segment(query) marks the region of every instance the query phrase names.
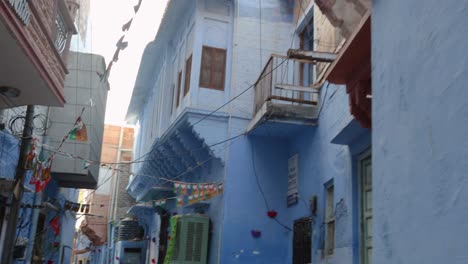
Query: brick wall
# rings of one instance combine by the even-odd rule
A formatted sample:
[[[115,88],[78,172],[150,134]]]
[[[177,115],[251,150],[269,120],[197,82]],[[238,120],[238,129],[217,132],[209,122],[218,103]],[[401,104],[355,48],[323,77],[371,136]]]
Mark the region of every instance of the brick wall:
[[[97,194],[93,194],[90,200],[91,201],[90,214],[91,214],[96,216],[92,216],[87,216],[86,220],[89,222],[88,226],[95,231],[97,235],[101,237],[105,242],[107,238],[107,226],[109,207],[110,196],[108,195]],[[102,217],[94,217],[97,216],[103,216]]]
[[[103,148],[101,157],[101,161],[109,163],[131,161],[133,158],[134,129],[130,127],[124,127],[123,130],[120,126],[110,125],[105,125],[103,141]],[[112,179],[111,190],[114,190],[117,188],[117,192],[115,195],[115,211],[114,215],[116,219],[118,219],[125,216],[128,208],[135,204],[135,200],[127,193],[126,188],[128,184],[130,176],[130,171],[131,166],[119,166],[119,170],[122,170],[126,172],[122,172],[118,171]],[[120,160],[118,160],[120,139],[121,139]],[[122,138],[119,133],[123,132]],[[120,179],[117,184],[116,179]],[[111,191],[111,197],[114,195]]]

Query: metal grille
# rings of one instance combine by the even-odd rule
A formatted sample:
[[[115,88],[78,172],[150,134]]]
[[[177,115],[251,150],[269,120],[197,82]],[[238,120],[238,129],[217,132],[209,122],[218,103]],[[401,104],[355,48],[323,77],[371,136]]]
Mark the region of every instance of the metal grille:
[[[159,238],[159,248],[158,263],[163,263],[166,255],[167,244],[168,240],[168,229],[169,227],[170,215],[166,213],[161,216],[161,224]]]
[[[61,54],[64,52],[66,46],[67,38],[67,33],[68,35],[66,24],[64,19],[61,13],[57,12],[55,23],[56,25],[56,31],[55,46],[58,52]]]
[[[196,261],[201,261],[202,249],[202,242],[204,230],[204,224],[202,223],[197,223],[196,227],[195,240],[195,247],[193,260]]]
[[[193,260],[193,256],[194,242],[196,243],[196,241],[194,241],[195,231],[195,223],[193,222],[189,222],[187,225],[187,232],[186,249],[185,260],[187,261],[191,261]]]
[[[127,241],[132,240],[138,238],[141,234],[141,226],[140,228],[139,223],[137,220],[129,219],[124,219],[120,221],[118,232],[118,240],[121,241]]]
[[[311,263],[312,233],[312,218],[304,218],[295,221],[294,225],[293,244],[293,264],[306,264]]]

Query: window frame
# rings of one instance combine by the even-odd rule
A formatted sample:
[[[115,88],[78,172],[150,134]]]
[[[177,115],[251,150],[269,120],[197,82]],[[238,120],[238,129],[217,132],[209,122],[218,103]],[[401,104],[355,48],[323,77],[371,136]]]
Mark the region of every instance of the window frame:
[[[170,113],[172,116],[174,104],[175,88],[175,83],[172,83],[171,88],[171,93],[170,108]]]
[[[202,48],[200,67],[199,86],[203,88],[212,89],[220,91],[224,91],[225,89],[226,75],[227,53],[227,49],[220,48],[209,46],[203,45]],[[211,57],[215,57],[213,53],[220,51],[223,52],[223,56],[224,56],[223,60],[222,75],[222,87],[217,86],[214,82],[213,78],[214,74],[213,75],[214,69],[218,68],[216,64],[212,62],[209,66],[210,74],[209,83],[202,83],[205,78],[203,78],[203,72],[204,60],[203,60],[205,52],[209,52]]]
[[[191,74],[192,64],[192,54],[190,54],[185,63],[185,70],[184,87],[184,91],[183,96],[185,97],[188,93],[190,89]]]
[[[334,252],[335,244],[336,224],[334,212],[334,185],[333,180],[331,180],[325,184],[325,201],[324,220],[325,230],[324,256],[328,257],[333,256]],[[330,225],[334,228],[330,231]],[[330,237],[329,232],[333,232],[332,233]]]
[[[365,199],[364,195],[365,191],[365,179],[363,179],[363,166],[366,160],[370,160],[371,167],[372,165],[372,153],[371,149],[367,149],[369,150],[364,151],[359,155],[357,160],[358,178],[358,202],[359,226],[358,230],[359,238],[359,264],[366,264],[371,263],[367,257],[366,246],[368,246],[366,243],[366,231],[369,231],[365,227],[365,203],[364,199]],[[372,183],[373,179],[371,174],[371,193],[372,191]],[[373,248],[373,243],[371,240],[371,244]],[[372,215],[373,218],[373,212]]]
[[[180,94],[182,78],[182,70],[180,70],[177,75],[177,87],[176,96],[177,94],[176,103],[176,108],[178,108],[180,104]]]

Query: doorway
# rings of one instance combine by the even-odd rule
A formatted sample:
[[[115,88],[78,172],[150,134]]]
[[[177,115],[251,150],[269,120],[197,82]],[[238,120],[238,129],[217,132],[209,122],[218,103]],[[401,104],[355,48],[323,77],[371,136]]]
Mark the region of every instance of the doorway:
[[[307,264],[311,263],[312,254],[312,218],[306,218],[299,219],[294,222],[293,239],[293,264]]]

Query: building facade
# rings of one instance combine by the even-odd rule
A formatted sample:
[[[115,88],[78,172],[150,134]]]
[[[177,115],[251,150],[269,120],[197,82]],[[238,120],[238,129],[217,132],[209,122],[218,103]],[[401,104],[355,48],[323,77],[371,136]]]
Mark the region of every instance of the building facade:
[[[466,20],[467,4],[450,0],[442,7],[432,0],[423,6],[399,1],[306,1],[221,1],[199,0],[187,5],[175,0],[169,2],[160,28],[154,41],[148,45],[143,57],[127,117],[139,127],[135,146],[134,175],[127,188],[139,203],[129,210],[145,229],[145,236],[134,247],[146,263],[162,263],[167,256],[174,262],[178,261],[171,249],[171,240],[190,242],[184,233],[186,215],[208,217],[210,221],[207,258],[197,263],[439,263],[444,262],[465,263],[463,210],[465,198],[465,135],[466,89],[466,58],[463,48],[466,41],[462,21]],[[223,191],[213,197],[193,202],[193,187],[223,183]],[[121,251],[132,247],[127,241],[121,241]],[[127,255],[117,254],[110,261],[118,262]],[[194,252],[180,246],[175,248],[187,252]]]
[[[338,12],[350,7],[355,11],[347,12],[341,28],[329,21],[329,11],[320,9],[309,1],[211,1],[207,0],[185,5],[180,1],[170,1],[155,40],[147,46],[140,67],[127,117],[138,125],[135,156],[144,162],[134,162],[134,177],[126,189],[141,203],[130,210],[145,228],[147,241],[145,256],[148,263],[154,260],[162,261],[170,244],[164,237],[171,231],[167,223],[170,215],[202,214],[208,216],[210,221],[207,263],[320,263],[347,261],[360,258],[361,233],[359,222],[364,215],[360,210],[363,195],[370,195],[370,190],[364,191],[362,174],[370,168],[371,133],[368,125],[349,111],[349,94],[343,84],[327,81],[341,50],[370,8],[370,1],[355,1],[332,11]],[[193,191],[178,191],[173,181],[190,186],[206,183],[222,184],[223,191],[209,199],[193,202]],[[152,201],[165,201],[165,205],[150,206]],[[287,52],[298,48],[303,53]]]
[[[6,206],[8,198],[12,195],[12,186],[9,182],[14,180],[19,156],[19,140],[10,135],[22,131],[23,127],[19,122],[12,123],[12,119],[21,120],[25,115],[24,109],[16,108],[27,105],[63,106],[65,102],[64,89],[65,76],[68,72],[66,66],[71,35],[76,34],[76,29],[73,23],[77,6],[74,1],[1,1],[0,6],[0,33],[1,37],[0,58],[0,128],[14,144],[5,150],[8,145],[2,145],[5,156],[3,160],[4,166],[9,168],[0,180],[1,184],[7,187],[2,198],[2,204]],[[32,217],[36,216],[42,201],[36,195],[31,193],[31,186],[25,183],[25,193],[22,200],[24,209],[20,210],[18,227],[15,233],[7,226],[14,222],[6,220],[11,212],[11,207],[2,206],[1,213],[2,228],[0,232],[1,249],[0,254],[2,263],[10,263],[12,256],[16,259],[21,258],[31,262],[32,247],[34,239],[34,231],[31,222]],[[39,128],[33,130],[33,135],[42,139],[43,126],[38,123],[43,123],[44,109],[36,111],[34,119],[39,120],[36,124]],[[14,234],[18,239],[12,240],[7,233]],[[26,182],[31,178],[31,173],[26,173]],[[9,249],[19,244],[14,253]],[[20,195],[24,190],[19,190]]]

